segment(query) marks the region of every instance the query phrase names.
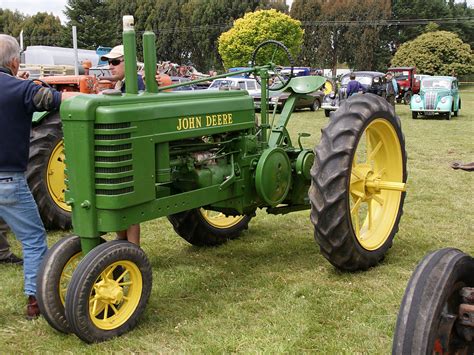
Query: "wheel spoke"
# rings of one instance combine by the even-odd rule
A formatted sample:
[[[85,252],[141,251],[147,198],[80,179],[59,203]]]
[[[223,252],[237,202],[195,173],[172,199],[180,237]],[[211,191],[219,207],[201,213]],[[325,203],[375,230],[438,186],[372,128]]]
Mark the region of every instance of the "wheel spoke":
[[[112,309],[115,315],[116,314],[118,313],[118,309],[112,304],[110,304],[110,306]]]
[[[366,183],[366,187],[373,188],[377,190],[387,190],[398,191],[402,192],[406,191],[406,183],[399,182],[383,181],[379,180],[376,180],[372,181],[367,181]]]
[[[362,201],[362,198],[359,197],[354,205],[351,210],[351,215],[354,215],[355,211],[359,211],[358,210]]]
[[[128,286],[133,284],[133,282],[131,281],[127,281],[129,282],[121,282],[117,285],[122,286]]]
[[[96,315],[97,309],[97,305],[98,301],[97,299],[93,299],[92,312],[91,310],[92,315],[96,316],[97,314]]]
[[[383,142],[381,141],[379,141],[375,147],[370,153],[368,157],[368,161],[372,161],[383,145]]]
[[[103,320],[106,320],[108,318],[108,314],[109,304],[105,304],[104,313]]]

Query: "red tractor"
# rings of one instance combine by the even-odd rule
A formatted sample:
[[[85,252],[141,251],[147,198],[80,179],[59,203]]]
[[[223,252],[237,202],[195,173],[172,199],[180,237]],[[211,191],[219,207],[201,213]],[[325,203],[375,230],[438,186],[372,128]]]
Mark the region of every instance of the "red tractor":
[[[415,78],[416,71],[416,67],[394,67],[387,70],[393,73],[398,85],[397,103],[399,103],[403,101],[405,104],[409,104],[413,94],[417,94],[420,90],[420,80]]]

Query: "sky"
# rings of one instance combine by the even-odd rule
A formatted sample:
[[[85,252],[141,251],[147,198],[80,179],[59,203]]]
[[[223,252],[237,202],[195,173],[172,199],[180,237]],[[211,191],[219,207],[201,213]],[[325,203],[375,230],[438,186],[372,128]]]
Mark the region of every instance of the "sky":
[[[36,14],[38,12],[45,12],[52,13],[60,18],[63,23],[66,23],[66,18],[63,12],[67,3],[67,0],[0,0],[0,8],[7,9],[14,11],[15,9],[25,14],[32,15]],[[467,2],[469,6],[474,6],[474,0],[468,0]],[[286,0],[287,4],[291,4],[294,0]],[[456,1],[461,2],[462,0]]]

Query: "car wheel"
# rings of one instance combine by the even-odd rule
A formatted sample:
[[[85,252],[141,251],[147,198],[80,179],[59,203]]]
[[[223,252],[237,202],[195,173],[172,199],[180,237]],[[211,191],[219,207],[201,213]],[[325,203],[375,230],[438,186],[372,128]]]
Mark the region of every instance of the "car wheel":
[[[325,117],[329,118],[330,116],[330,112],[332,111],[328,110],[325,110]]]
[[[418,112],[414,111],[412,111],[412,119],[417,119],[418,117]]]
[[[320,106],[320,104],[319,100],[315,99],[310,108],[311,111],[315,111],[319,110]]]

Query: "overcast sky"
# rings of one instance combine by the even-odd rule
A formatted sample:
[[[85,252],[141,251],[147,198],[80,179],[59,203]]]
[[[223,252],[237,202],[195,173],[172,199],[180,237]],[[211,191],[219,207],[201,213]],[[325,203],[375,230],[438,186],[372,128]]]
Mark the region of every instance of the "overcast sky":
[[[46,12],[50,13],[52,12],[55,16],[59,16],[63,23],[67,20],[63,13],[67,0],[0,0],[0,8],[13,10],[17,10],[25,14],[33,15],[39,12]],[[474,6],[474,0],[468,0],[467,2],[469,6]],[[291,4],[294,0],[286,0],[287,4]],[[462,0],[458,0],[457,2],[462,2]]]

